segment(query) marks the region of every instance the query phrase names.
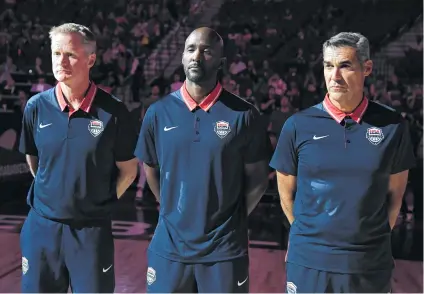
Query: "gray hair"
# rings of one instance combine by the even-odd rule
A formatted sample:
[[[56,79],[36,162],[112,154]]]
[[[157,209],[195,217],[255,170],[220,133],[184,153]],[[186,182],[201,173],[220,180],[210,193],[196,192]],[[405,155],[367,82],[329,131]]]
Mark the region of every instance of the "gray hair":
[[[323,52],[328,48],[352,47],[352,48],[356,49],[356,55],[361,65],[366,61],[370,59],[370,53],[369,42],[367,38],[360,33],[346,32],[342,32],[332,37],[328,40],[324,42],[323,47]]]
[[[49,32],[49,36],[51,40],[55,36],[61,34],[68,34],[75,33],[81,36],[82,43],[86,48],[88,54],[96,53],[97,45],[95,36],[88,27],[79,24],[71,23],[65,23],[56,27],[52,27]]]

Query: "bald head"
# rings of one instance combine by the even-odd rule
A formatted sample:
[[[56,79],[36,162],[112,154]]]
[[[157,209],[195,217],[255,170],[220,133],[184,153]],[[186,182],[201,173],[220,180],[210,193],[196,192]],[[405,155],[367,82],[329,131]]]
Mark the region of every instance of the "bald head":
[[[191,32],[189,36],[187,37],[186,42],[186,43],[192,39],[201,39],[207,42],[212,46],[216,46],[220,51],[222,56],[223,54],[224,43],[222,37],[214,30],[208,27],[200,27]]]
[[[182,62],[187,79],[193,82],[203,82],[206,80],[216,80],[218,70],[223,67],[225,60],[223,56],[223,40],[219,34],[213,29],[206,27],[202,27],[195,30],[187,37],[182,58]]]

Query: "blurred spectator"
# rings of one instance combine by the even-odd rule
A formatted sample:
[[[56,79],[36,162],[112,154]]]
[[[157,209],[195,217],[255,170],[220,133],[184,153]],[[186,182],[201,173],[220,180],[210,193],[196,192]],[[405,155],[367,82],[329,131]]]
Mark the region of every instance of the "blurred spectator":
[[[268,94],[262,101],[260,109],[264,114],[271,114],[275,108],[275,104],[276,102],[277,96],[273,87],[269,87],[268,90]]]
[[[268,82],[268,86],[272,87],[273,88],[276,95],[280,95],[280,96],[286,92],[287,90],[287,84],[281,79],[279,75],[275,73],[269,78]]]
[[[178,91],[176,90],[180,89],[183,84],[183,83],[179,74],[175,73],[177,74],[174,74],[174,79],[172,84],[171,85],[171,90],[172,92],[174,91]]]
[[[245,92],[244,99],[254,105],[255,105],[259,110],[260,106],[256,98],[256,97],[253,96],[253,92],[251,88],[247,88]]]
[[[2,92],[3,94],[12,95],[16,94],[16,91],[15,82],[10,74],[9,74],[5,76],[6,79],[2,82],[3,86]]]
[[[392,74],[391,78],[387,83],[386,89],[388,93],[390,93],[391,100],[399,100],[404,93],[405,91],[405,89],[403,85],[395,74]]]
[[[44,77],[39,77],[38,80],[38,82],[32,85],[31,90],[30,90],[33,94],[42,92],[47,90],[51,88],[53,88],[53,86],[47,83],[46,82]]]
[[[150,95],[147,99],[153,100],[157,100],[161,98],[162,95],[161,90],[159,86],[160,85],[153,85],[151,90],[151,94]]]
[[[15,110],[16,112],[20,112],[22,115],[23,113],[28,100],[28,96],[26,92],[22,90],[21,89],[18,93],[19,101],[17,109],[16,107]]]
[[[12,73],[17,71],[17,67],[16,66],[13,62],[12,58],[9,56],[7,56],[6,60],[4,63],[0,64],[0,83],[5,80],[10,79]]]
[[[246,65],[242,60],[241,55],[237,55],[234,57],[234,61],[231,64],[229,70],[229,71],[232,75],[236,75],[240,73],[246,69]]]
[[[294,114],[295,110],[292,106],[289,100],[286,96],[282,96],[278,104],[272,112],[271,114],[270,121],[270,125],[268,128],[268,130],[278,135],[276,136],[278,137],[284,124],[289,117],[293,114]]]
[[[35,60],[35,65],[34,67],[36,76],[37,75],[41,75],[45,74],[50,70],[44,66],[43,62],[41,57],[37,56]]]
[[[314,83],[309,83],[307,86],[306,92],[305,90],[303,93],[300,102],[300,109],[305,109],[310,107],[314,105],[319,103],[321,99],[317,91],[316,87]]]

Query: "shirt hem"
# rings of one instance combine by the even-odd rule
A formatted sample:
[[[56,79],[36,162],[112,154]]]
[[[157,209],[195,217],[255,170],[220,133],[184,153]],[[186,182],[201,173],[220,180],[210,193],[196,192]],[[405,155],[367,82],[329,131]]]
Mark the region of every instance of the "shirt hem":
[[[137,157],[133,155],[129,155],[131,156],[121,157],[115,157],[115,162],[125,162],[133,159]]]
[[[311,269],[316,270],[332,273],[341,274],[358,274],[373,273],[377,273],[382,271],[386,271],[390,270],[391,271],[394,269],[394,265],[390,266],[391,267],[386,267],[379,269],[359,270],[349,270],[337,268],[323,267],[312,265],[308,265],[301,263],[288,260],[287,263],[290,263],[299,266]]]
[[[277,171],[277,172],[284,173],[289,174],[287,175],[297,176],[297,173],[292,171],[289,171],[283,168],[279,168],[275,166],[277,165],[271,164],[269,166]]]
[[[185,263],[198,264],[205,263],[218,262],[222,262],[240,258],[243,257],[248,256],[248,253],[244,253],[232,256],[213,257],[209,256],[205,257],[199,257],[185,258],[173,256],[169,254],[158,252],[152,249],[148,248],[148,251],[160,257],[176,262]]]

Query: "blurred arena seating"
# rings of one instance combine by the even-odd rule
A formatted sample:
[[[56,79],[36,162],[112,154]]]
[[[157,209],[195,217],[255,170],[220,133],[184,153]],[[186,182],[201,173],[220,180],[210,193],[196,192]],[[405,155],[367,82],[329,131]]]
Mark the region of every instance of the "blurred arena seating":
[[[3,0],[0,4],[0,80],[2,86],[0,95],[0,122],[13,120],[1,120],[2,114],[13,113],[20,115],[28,97],[41,90],[54,86],[55,81],[51,73],[50,49],[47,31],[51,26],[70,21],[88,25],[98,37],[98,60],[92,71],[92,79],[108,91],[112,92],[128,104],[135,119],[141,123],[146,108],[164,94],[178,88],[184,79],[184,73],[180,64],[183,42],[194,27],[205,25],[215,28],[223,37],[228,66],[220,75],[225,88],[256,105],[261,111],[263,121],[274,147],[282,126],[287,118],[294,113],[321,101],[326,91],[322,71],[321,46],[326,39],[340,31],[353,31],[363,33],[370,41],[374,70],[371,77],[367,79],[365,92],[370,99],[381,102],[398,110],[410,121],[419,167],[411,173],[410,189],[422,198],[422,69],[423,59],[422,0],[401,1],[397,0],[351,0],[347,1],[329,0],[219,0],[214,1],[186,0],[169,1],[137,0],[132,1],[120,0]],[[270,184],[268,193],[262,202],[278,204],[274,171],[270,171]],[[15,131],[19,133],[18,122]]]
[[[166,0],[160,4],[154,0],[128,1],[96,0],[39,0],[17,1],[6,0],[0,3],[0,68],[0,82],[7,91],[2,96],[2,103],[9,110],[13,104],[19,104],[18,94],[21,89],[28,95],[35,94],[38,90],[54,86],[55,81],[51,73],[50,45],[47,31],[54,25],[58,25],[67,22],[76,22],[90,27],[96,35],[98,40],[98,56],[96,65],[92,72],[92,79],[99,84],[128,100],[123,89],[130,75],[137,70],[134,65],[141,68],[144,62],[156,45],[169,31],[190,13],[190,1],[185,0],[175,1],[170,6]],[[43,87],[33,87],[34,84],[47,84]]]
[[[400,112],[410,121],[417,157],[418,166],[411,174],[410,188],[418,198],[422,197],[422,58],[422,2],[413,0],[406,3],[397,0],[349,1],[325,0],[310,1],[302,0],[279,1],[241,0],[229,0],[224,3],[212,22],[212,26],[223,36],[228,64],[227,70],[222,73],[222,83],[226,89],[253,103],[261,110],[264,124],[268,127],[270,137],[274,147],[282,126],[287,118],[294,113],[321,101],[325,94],[326,90],[322,72],[322,58],[321,53],[322,43],[331,36],[342,31],[353,31],[362,33],[369,39],[374,66],[373,74],[366,82],[366,95],[371,99],[392,107]],[[170,82],[159,81],[165,92],[170,91],[169,85],[185,78],[183,70],[179,65],[171,75],[163,77]],[[275,172],[270,171],[270,186],[268,196],[263,201],[279,202],[276,193]],[[388,48],[397,47],[403,48],[400,55],[388,54]],[[422,203],[418,202],[416,214],[422,219]]]

